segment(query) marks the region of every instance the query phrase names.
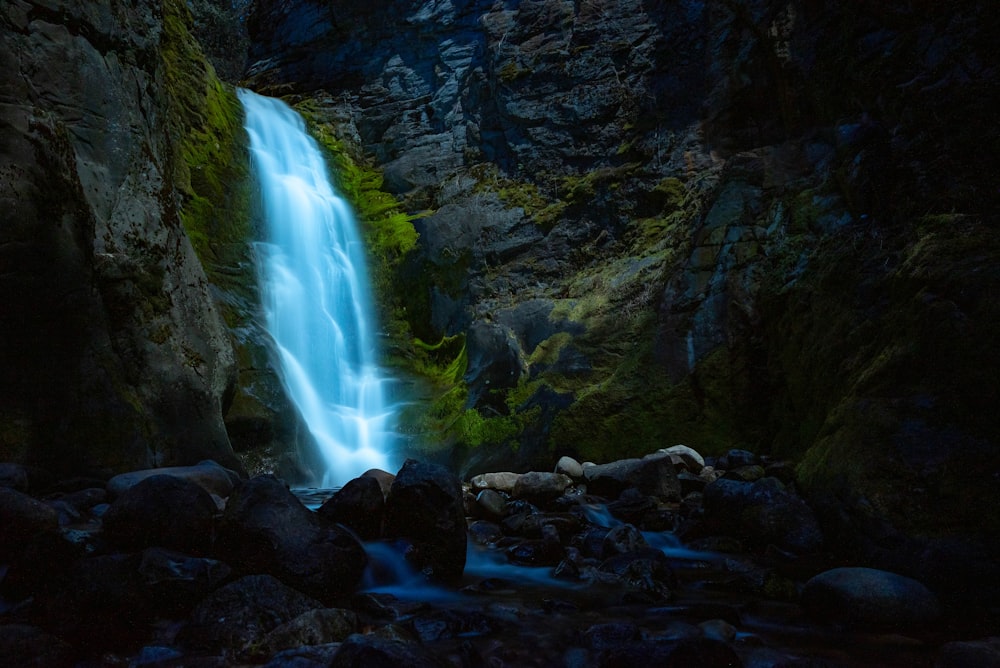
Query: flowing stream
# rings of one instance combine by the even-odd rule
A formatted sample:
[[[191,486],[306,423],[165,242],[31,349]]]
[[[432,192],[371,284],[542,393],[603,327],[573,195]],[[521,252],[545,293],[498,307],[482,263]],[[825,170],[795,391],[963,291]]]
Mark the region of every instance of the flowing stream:
[[[351,207],[336,192],[328,179],[328,169],[316,142],[306,133],[303,119],[283,102],[244,90],[238,92],[245,111],[253,167],[261,195],[267,238],[258,245],[258,267],[267,330],[274,339],[285,389],[298,408],[317,445],[325,468],[316,481],[326,487],[341,485],[372,467],[395,471],[391,461],[395,435],[394,411],[387,398],[387,379],[377,365],[374,314],[363,245]]]

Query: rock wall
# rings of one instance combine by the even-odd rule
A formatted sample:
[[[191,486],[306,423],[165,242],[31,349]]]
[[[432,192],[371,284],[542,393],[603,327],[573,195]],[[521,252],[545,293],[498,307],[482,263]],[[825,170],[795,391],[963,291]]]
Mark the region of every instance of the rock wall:
[[[157,465],[193,463],[207,457],[238,469],[222,419],[223,402],[234,384],[235,362],[231,338],[216,306],[201,265],[184,230],[181,215],[191,200],[177,185],[177,174],[185,169],[180,130],[193,124],[173,117],[178,78],[166,58],[167,49],[198,48],[186,33],[187,9],[180,2],[76,2],[57,0],[11,0],[0,7],[0,135],[0,196],[4,210],[0,236],[0,394],[0,459],[19,459],[72,475],[98,474]],[[186,108],[189,115],[206,113],[198,104]]]
[[[959,534],[996,541],[1000,527],[977,510],[986,499],[996,502],[999,426],[992,414],[1000,359],[988,343],[997,320],[996,188],[982,176],[998,171],[996,133],[986,133],[999,80],[990,54],[997,21],[985,3],[972,1],[936,6],[906,1],[885,9],[863,2],[734,1],[614,2],[431,0],[357,4],[314,0],[259,0],[250,17],[250,84],[266,92],[325,100],[353,129],[356,147],[384,169],[386,186],[417,218],[418,246],[402,261],[390,311],[420,341],[396,356],[436,382],[432,406],[417,427],[461,445],[455,461],[467,468],[550,463],[554,453],[608,460],[684,441],[714,452],[737,445],[800,459],[800,482],[851,540],[844,545],[878,559],[915,550],[899,534],[932,541]]]

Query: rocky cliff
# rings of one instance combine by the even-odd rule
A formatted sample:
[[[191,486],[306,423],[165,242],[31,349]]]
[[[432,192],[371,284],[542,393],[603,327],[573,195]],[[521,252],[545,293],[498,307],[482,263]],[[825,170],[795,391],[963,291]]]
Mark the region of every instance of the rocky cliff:
[[[191,17],[183,2],[76,2],[56,0],[13,0],[0,7],[0,135],[0,199],[4,204],[0,235],[0,459],[28,461],[66,475],[98,475],[147,466],[197,462],[208,457],[238,469],[222,419],[223,405],[232,393],[236,368],[231,338],[188,234],[210,219],[226,188],[215,169],[227,152],[238,151],[239,111],[233,95],[219,84],[189,32]]]
[[[436,382],[431,408],[410,426],[431,441],[446,433],[466,470],[501,462],[542,463],[561,453],[606,460],[684,441],[712,451],[739,445],[799,460],[799,481],[844,536],[844,548],[889,561],[926,548],[931,571],[952,559],[976,564],[1000,535],[1000,526],[978,509],[996,501],[999,426],[993,412],[1000,359],[989,341],[997,326],[998,250],[994,229],[998,192],[984,175],[997,173],[997,133],[988,132],[999,77],[990,55],[997,22],[985,3],[899,3],[884,8],[861,2],[602,1],[536,0],[505,2],[415,0],[363,4],[309,0],[258,0],[250,18],[249,84],[265,92],[305,99],[335,124],[326,126],[384,171],[385,186],[414,215],[420,242],[394,269],[396,289],[384,293],[391,330],[414,335],[389,351]],[[956,536],[975,538],[959,551],[938,549]]]

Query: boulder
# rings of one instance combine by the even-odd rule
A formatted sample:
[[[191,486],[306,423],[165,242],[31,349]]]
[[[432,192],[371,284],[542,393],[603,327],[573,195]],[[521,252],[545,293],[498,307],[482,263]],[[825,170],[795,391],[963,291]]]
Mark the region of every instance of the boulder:
[[[931,623],[941,615],[940,605],[935,595],[920,582],[891,572],[862,567],[842,567],[823,572],[809,580],[802,590],[801,599],[803,607],[814,617],[860,628],[871,627],[901,629]]]
[[[29,540],[40,533],[57,533],[59,526],[59,516],[57,511],[48,505],[12,488],[0,487],[0,525],[3,529],[0,533],[0,560],[6,560],[23,550]]]
[[[321,608],[308,611],[281,625],[269,632],[259,646],[253,649],[252,655],[266,657],[281,651],[306,646],[318,646],[343,641],[357,630],[358,622],[356,613],[350,610],[335,608]]]
[[[772,543],[781,549],[799,554],[815,552],[824,541],[817,520],[809,506],[798,496],[789,491],[776,479],[765,478],[753,483],[726,479],[720,479],[704,487],[703,496],[705,531],[733,536],[745,542],[749,546],[761,549]]]
[[[251,645],[262,642],[271,631],[311,610],[323,608],[320,602],[284,584],[271,575],[248,575],[209,594],[192,611],[188,624],[179,634],[178,639],[181,645],[190,649],[209,651],[227,650],[241,652]]]
[[[680,501],[680,485],[669,454],[659,454],[641,459],[625,459],[601,465],[588,466],[583,469],[589,492],[610,498],[616,498],[627,488],[634,487],[644,494],[665,500]]]
[[[1000,668],[1000,637],[991,637],[980,640],[958,641],[948,642],[942,645],[933,668]]]
[[[230,577],[232,570],[228,565],[215,559],[194,557],[186,554],[160,548],[150,548],[143,551],[138,566],[139,581],[151,601],[155,602],[157,613],[165,616],[172,614],[178,615],[185,614],[208,592],[216,589]]]
[[[477,494],[475,500],[475,510],[477,515],[485,519],[491,519],[495,520],[503,517],[507,508],[507,500],[501,493],[491,489],[484,489]]]
[[[287,584],[326,600],[352,590],[360,580],[368,561],[363,548],[350,533],[336,526],[326,526],[289,491],[282,481],[271,475],[263,475],[247,481],[231,495],[219,527],[218,554],[240,572],[272,574]]]
[[[107,482],[106,489],[113,498],[120,495],[143,480],[156,475],[166,475],[190,481],[200,486],[210,493],[224,498],[229,496],[239,479],[238,475],[211,460],[206,460],[192,466],[179,466],[148,469],[128,472],[114,476]]]
[[[104,533],[109,540],[122,549],[135,550],[156,546],[173,549],[195,555],[208,554],[212,545],[217,507],[211,496],[203,487],[187,479],[164,475],[153,475],[126,489],[102,517]]]
[[[370,540],[378,538],[381,534],[385,505],[385,501],[379,481],[374,477],[364,475],[348,482],[320,507],[317,512],[320,518],[329,522],[342,524],[350,529],[362,540]]]
[[[387,502],[385,535],[390,538],[408,541],[407,559],[434,580],[448,582],[457,580],[463,572],[466,558],[466,525],[464,513],[462,487],[457,477],[441,466],[409,459],[404,464],[393,483]]]
[[[380,469],[370,469],[361,475],[363,476],[361,477],[372,478],[378,481],[383,497],[387,497],[391,488],[392,483],[395,479],[395,475]]]
[[[572,480],[566,475],[559,473],[537,472],[528,472],[520,476],[515,483],[512,492],[512,496],[517,499],[524,499],[535,504],[543,504],[559,497],[572,484]]]

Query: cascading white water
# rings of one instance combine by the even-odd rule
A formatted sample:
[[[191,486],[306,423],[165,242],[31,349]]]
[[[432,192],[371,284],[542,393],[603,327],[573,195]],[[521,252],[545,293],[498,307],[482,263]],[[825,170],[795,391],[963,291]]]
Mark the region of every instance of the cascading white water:
[[[238,92],[244,108],[255,175],[261,191],[267,239],[258,246],[259,272],[267,327],[279,352],[283,382],[317,443],[326,467],[320,482],[325,487],[338,486],[371,468],[394,469],[389,466],[393,446],[394,412],[386,398],[386,380],[377,365],[373,318],[374,311],[367,275],[364,249],[353,213],[329,182],[327,167],[316,142],[306,132],[302,118],[281,101],[244,90]]]

